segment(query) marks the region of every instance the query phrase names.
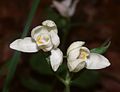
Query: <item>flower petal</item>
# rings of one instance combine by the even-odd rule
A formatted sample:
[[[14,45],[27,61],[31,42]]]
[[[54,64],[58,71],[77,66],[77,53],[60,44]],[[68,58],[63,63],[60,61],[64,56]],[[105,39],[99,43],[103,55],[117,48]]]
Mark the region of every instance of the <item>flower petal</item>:
[[[18,39],[13,42],[10,44],[10,48],[16,50],[23,52],[31,53],[34,52],[38,52],[39,49],[38,48],[36,44],[31,37],[27,37],[23,39]]]
[[[77,4],[79,1],[80,0],[75,0],[72,5],[69,9],[69,13],[68,11],[69,15],[69,16],[73,16],[74,15]]]
[[[110,64],[109,60],[103,56],[99,54],[95,53],[91,53],[89,58],[86,62],[86,68],[89,69],[100,69],[108,67]]]
[[[73,61],[77,59],[79,57],[80,53],[80,47],[78,48],[76,48],[70,51],[68,55],[67,53],[67,58],[71,61]]]
[[[62,51],[58,48],[56,49],[51,50],[50,61],[52,68],[54,71],[58,71],[57,70],[62,63],[63,61],[63,55]]]
[[[72,2],[72,0],[64,0],[60,3],[67,7],[71,7],[70,6]]]
[[[73,42],[68,48],[67,51],[67,55],[68,55],[70,51],[74,49],[79,48],[86,43],[82,41],[75,41],[77,42]]]
[[[51,51],[53,47],[53,45],[49,45],[48,47],[46,46],[41,46],[40,48],[45,52]]]
[[[57,25],[51,20],[45,20],[47,21],[43,21],[42,24],[42,25],[50,27],[53,27]]]
[[[31,32],[31,36],[35,41],[39,35],[42,34],[48,34],[48,31],[46,27],[40,26],[36,26],[38,27],[33,28]]]
[[[49,32],[51,31],[55,31],[53,32],[58,33],[57,27],[54,21],[50,20],[45,20],[47,21],[43,21],[42,24],[45,28],[46,26]]]
[[[73,61],[70,61],[68,60],[67,64],[70,72],[77,72],[84,68],[85,66],[85,61],[82,61],[81,59],[77,59]]]
[[[58,11],[62,16],[67,17],[68,17],[68,7],[64,6],[64,4],[62,4],[62,3],[57,1],[53,1],[53,5]]]
[[[53,42],[54,48],[57,48],[59,46],[60,42],[59,36],[53,31],[50,32],[50,33],[52,44]]]

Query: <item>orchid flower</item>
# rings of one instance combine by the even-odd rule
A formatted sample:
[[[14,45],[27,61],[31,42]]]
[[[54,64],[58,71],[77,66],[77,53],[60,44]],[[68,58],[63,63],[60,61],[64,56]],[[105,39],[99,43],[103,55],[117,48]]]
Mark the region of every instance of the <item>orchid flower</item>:
[[[53,7],[55,7],[61,15],[65,17],[69,17],[73,16],[78,2],[80,1],[78,0],[74,0],[74,2],[71,1],[73,0],[64,0],[61,2],[55,1],[53,0]]]
[[[73,72],[77,72],[84,68],[91,69],[101,69],[109,66],[110,64],[109,60],[102,55],[95,53],[91,53],[89,49],[87,49],[89,48],[82,46],[86,43],[82,41],[75,41],[77,42],[73,42],[69,47],[67,51],[67,56],[68,56],[67,60],[68,60],[67,64],[69,69],[69,71]]]
[[[60,49],[56,47],[58,47],[60,43],[59,35],[58,37],[58,32],[56,24],[52,21],[51,20],[47,20],[41,23],[43,24],[40,26],[38,26],[34,28],[33,29],[31,33],[31,37],[26,37],[22,39],[18,39],[14,41],[10,44],[10,48],[15,50],[23,52],[30,53],[38,52],[39,50],[43,50],[45,52],[51,51],[50,60],[51,65],[53,70],[56,71],[62,62],[63,55]]]

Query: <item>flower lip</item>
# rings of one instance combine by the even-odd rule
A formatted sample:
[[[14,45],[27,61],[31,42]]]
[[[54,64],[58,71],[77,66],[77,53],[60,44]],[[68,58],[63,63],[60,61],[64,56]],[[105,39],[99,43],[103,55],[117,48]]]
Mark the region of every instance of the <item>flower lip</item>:
[[[80,49],[80,54],[78,58],[79,59],[83,59],[81,60],[86,61],[88,59],[89,55],[89,54],[86,50],[82,49]]]
[[[49,35],[45,34],[37,36],[36,41],[37,45],[39,46],[43,45],[47,45],[50,41],[50,39]]]
[[[90,53],[89,49],[85,47],[81,47],[80,50],[80,54],[78,58],[79,58],[85,61],[89,58],[90,54]]]

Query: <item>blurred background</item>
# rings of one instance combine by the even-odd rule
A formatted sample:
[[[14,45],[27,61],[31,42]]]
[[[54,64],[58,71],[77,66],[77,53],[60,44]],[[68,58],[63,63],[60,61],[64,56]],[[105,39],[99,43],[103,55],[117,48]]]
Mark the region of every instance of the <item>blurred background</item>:
[[[68,23],[66,18],[62,17],[56,9],[51,7],[52,3],[52,0],[41,0],[40,4],[37,10],[36,14],[33,19],[32,26],[31,24],[30,30],[36,26],[41,24],[41,22],[47,19],[51,19],[55,21],[58,26],[59,32],[59,34],[61,38],[61,43],[60,47],[65,53],[67,48],[73,41],[81,40],[86,41],[86,46],[91,49],[97,47],[98,47],[107,40],[111,40],[111,45],[107,51],[104,55],[110,60],[111,64],[111,66],[105,69],[101,70],[92,71],[88,70],[84,70],[79,73],[75,74],[75,76],[78,80],[75,81],[71,87],[71,92],[120,92],[120,58],[119,60],[120,54],[120,42],[119,38],[120,32],[120,22],[119,24],[120,18],[120,0],[80,0],[78,4],[74,15],[70,18],[71,20],[71,24],[68,31],[67,27],[67,23]],[[7,66],[9,65],[9,61],[15,52],[9,48],[9,44],[14,40],[17,38],[20,38],[21,34],[22,34],[25,23],[32,4],[34,0],[1,0],[0,3],[0,49],[1,47],[0,54],[0,91],[2,90],[3,86],[4,80],[7,74]],[[51,74],[51,70],[47,67],[46,63],[44,62],[46,64],[36,62],[40,60],[39,55],[42,56],[38,53],[34,54],[28,54],[22,53],[21,58],[17,67],[15,75],[11,83],[10,88],[10,92],[63,92],[64,86]],[[66,34],[65,38],[63,35],[65,32]],[[41,64],[46,66],[42,68]],[[62,75],[61,71],[59,69],[60,73],[58,73]],[[30,31],[28,35],[29,37],[30,35]],[[67,34],[65,31],[67,30]],[[77,76],[80,75],[80,77]]]

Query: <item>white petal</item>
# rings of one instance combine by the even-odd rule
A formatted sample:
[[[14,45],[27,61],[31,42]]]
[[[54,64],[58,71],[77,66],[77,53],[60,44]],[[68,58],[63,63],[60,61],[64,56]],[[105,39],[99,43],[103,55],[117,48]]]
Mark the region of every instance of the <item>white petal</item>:
[[[13,42],[10,44],[10,48],[16,50],[23,52],[32,53],[33,52],[37,52],[39,50],[36,44],[31,37],[27,37],[23,39],[18,39]]]
[[[110,64],[109,60],[103,56],[99,54],[95,53],[91,53],[89,58],[86,62],[86,68],[89,69],[100,69],[108,67]]]
[[[70,7],[70,6],[72,2],[72,0],[64,0],[61,2],[64,6],[69,7]]]
[[[69,9],[69,13],[68,11],[69,15],[69,16],[73,16],[74,15],[77,4],[79,1],[80,0],[75,0],[72,5]]]
[[[48,34],[48,31],[46,27],[40,26],[36,26],[38,27],[33,28],[31,32],[31,36],[35,41],[37,37],[42,34]]]
[[[52,50],[53,46],[54,45],[49,45],[48,47],[44,46],[40,47],[44,52],[47,52]]]
[[[69,46],[67,50],[67,54],[69,54],[70,51],[74,49],[79,48],[86,43],[82,41],[77,41],[75,42],[74,42]]]
[[[57,48],[59,46],[60,42],[59,36],[53,31],[50,32],[51,38],[51,40],[54,46],[54,48]]]
[[[53,5],[58,11],[62,16],[67,17],[68,15],[68,7],[64,6],[64,4],[62,4],[62,3],[57,1],[53,1]]]
[[[50,61],[52,68],[54,71],[58,71],[57,70],[62,63],[63,61],[63,54],[61,50],[57,48],[58,49],[55,49],[51,50]]]
[[[55,21],[49,20],[45,20],[47,21],[43,21],[42,24],[42,25],[50,27],[53,27],[57,25],[53,22]]]
[[[50,31],[55,31],[53,32],[58,33],[57,27],[54,21],[50,20],[45,20],[47,21],[43,21],[42,24],[45,28],[46,26],[50,33]]]
[[[51,51],[53,49],[53,45],[50,40],[48,43],[44,45],[44,44],[39,45],[39,48],[46,52]]]
[[[75,49],[74,49],[70,51],[68,55],[67,55],[69,60],[72,61],[76,60],[80,55],[80,53],[81,49],[85,50],[88,54],[89,56],[90,52],[89,49],[85,47],[80,47]]]
[[[67,64],[70,72],[77,72],[84,68],[85,66],[85,61],[82,61],[81,59],[77,59],[73,61],[70,61],[68,60]]]
[[[67,53],[67,58],[71,61],[76,60],[80,54],[80,47],[78,48],[76,48],[70,51],[68,55]]]

